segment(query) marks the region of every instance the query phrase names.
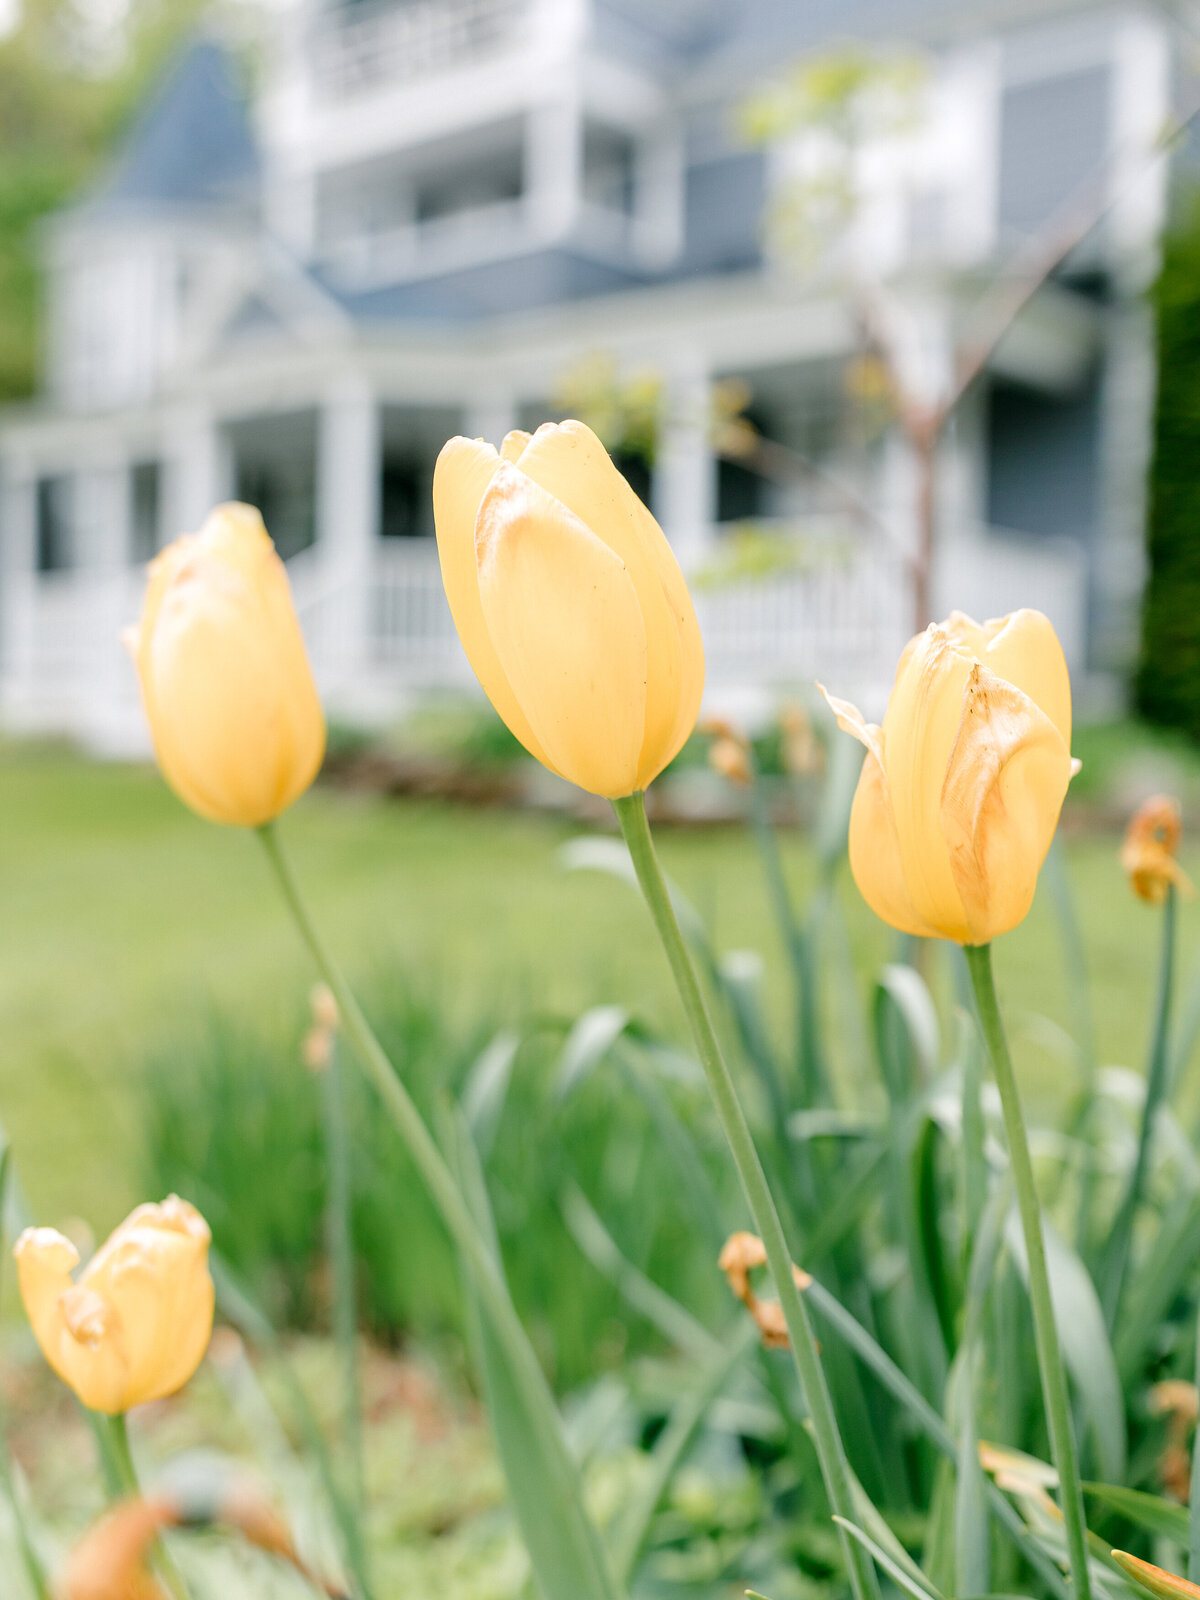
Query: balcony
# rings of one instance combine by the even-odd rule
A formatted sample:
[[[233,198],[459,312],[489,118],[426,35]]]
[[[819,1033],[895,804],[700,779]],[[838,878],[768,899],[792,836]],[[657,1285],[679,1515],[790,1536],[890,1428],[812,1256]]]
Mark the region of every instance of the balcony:
[[[530,10],[528,0],[345,0],[322,16],[310,46],[319,94],[339,102],[383,86],[394,87],[469,66],[512,47],[520,41]]]

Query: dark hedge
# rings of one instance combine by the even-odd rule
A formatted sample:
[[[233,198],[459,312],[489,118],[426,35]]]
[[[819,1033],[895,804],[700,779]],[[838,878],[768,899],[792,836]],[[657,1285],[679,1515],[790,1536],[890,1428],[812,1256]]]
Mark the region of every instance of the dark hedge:
[[[1142,652],[1135,685],[1138,708],[1149,720],[1185,730],[1200,741],[1200,195],[1193,196],[1166,240],[1163,267],[1156,291],[1159,381],[1154,423],[1155,441],[1149,496],[1148,548],[1150,568],[1143,606]]]

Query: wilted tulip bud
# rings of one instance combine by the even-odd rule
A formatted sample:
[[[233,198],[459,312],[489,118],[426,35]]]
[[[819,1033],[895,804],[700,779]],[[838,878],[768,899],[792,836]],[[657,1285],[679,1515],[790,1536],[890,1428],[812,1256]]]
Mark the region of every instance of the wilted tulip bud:
[[[93,1525],[73,1549],[67,1561],[59,1587],[62,1600],[167,1600],[166,1592],[150,1571],[147,1559],[159,1531],[176,1521],[174,1507],[164,1498],[122,1501]]]
[[[507,435],[499,453],[484,441],[455,438],[442,449],[434,475],[434,511],[443,582],[460,639],[481,685],[512,732],[541,763],[588,791],[615,799],[645,788],[678,752],[695,724],[705,670],[699,630],[684,579],[662,531],[585,424],[570,421]]]
[[[748,786],[752,781],[753,775],[751,747],[744,734],[725,718],[708,718],[700,726],[699,731],[711,739],[708,751],[708,763],[713,770],[737,786]]]
[[[854,801],[849,828],[850,862],[858,889],[878,916],[903,932],[981,946],[1019,923],[1027,913],[1075,765],[1070,756],[1071,706],[1068,670],[1053,627],[1043,613],[1023,610],[980,626],[959,612],[911,640],[901,657],[882,728],[867,724],[854,706],[826,696],[842,727],[868,748]]]
[[[1135,894],[1151,904],[1162,904],[1171,885],[1186,892],[1191,890],[1190,880],[1174,859],[1183,835],[1179,804],[1168,796],[1158,795],[1146,800],[1128,824],[1121,851],[1121,865],[1128,875]]]
[[[750,1282],[751,1272],[767,1265],[766,1251],[760,1236],[741,1230],[729,1236],[718,1257],[718,1266],[725,1275],[731,1290],[746,1307],[757,1324],[765,1347],[773,1349],[786,1349],[790,1342],[782,1307],[778,1300],[760,1300]],[[797,1288],[803,1293],[813,1282],[811,1275],[792,1263],[792,1275]]]
[[[321,765],[325,740],[324,720],[292,601],[287,575],[256,509],[233,503],[216,507],[198,534],[179,537],[152,562],[140,626],[127,631],[126,639],[140,676],[143,701],[162,774],[184,802],[206,819],[255,827],[278,816],[308,788]]]
[[[172,1195],[160,1205],[140,1205],[115,1231],[74,1281],[70,1273],[79,1263],[78,1252],[64,1236],[51,1228],[27,1228],[14,1246],[20,1292],[35,1335],[48,1363],[90,1409],[113,1415],[176,1392],[192,1377],[209,1343],[214,1315],[214,1289],[208,1266],[210,1230],[193,1206]]]

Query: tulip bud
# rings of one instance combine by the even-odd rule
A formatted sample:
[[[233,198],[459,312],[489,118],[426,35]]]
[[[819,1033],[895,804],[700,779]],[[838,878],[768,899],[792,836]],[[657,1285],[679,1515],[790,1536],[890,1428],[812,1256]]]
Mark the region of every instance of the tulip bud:
[[[1189,894],[1192,885],[1175,858],[1183,834],[1178,802],[1158,794],[1145,801],[1129,822],[1121,849],[1121,864],[1136,895],[1149,903],[1161,904],[1164,900],[1171,885]]]
[[[176,1392],[191,1378],[207,1348],[213,1324],[214,1288],[208,1268],[209,1228],[193,1206],[172,1195],[160,1205],[141,1205],[115,1231],[74,1281],[70,1273],[79,1263],[78,1252],[62,1234],[47,1228],[26,1228],[14,1246],[20,1292],[37,1341],[50,1366],[90,1409],[113,1415]]]
[[[645,788],[679,751],[695,723],[703,685],[703,651],[693,607],[681,571],[657,522],[614,466],[596,436],[579,421],[543,425],[535,434],[509,433],[499,453],[484,441],[454,438],[439,455],[434,480],[434,511],[443,582],[458,634],[477,678],[508,727],[540,762],[585,790],[615,799]]]
[[[826,695],[841,727],[864,743],[868,751],[852,807],[849,835],[850,862],[859,890],[880,918],[904,932],[981,946],[1019,923],[1030,909],[1039,870],[1054,834],[1066,789],[1077,766],[1070,757],[1071,711],[1069,676],[1061,648],[1049,620],[1037,611],[1023,610],[981,626],[958,612],[911,640],[901,657],[882,728],[866,723],[855,707]]]
[[[321,765],[326,729],[284,567],[254,507],[226,503],[212,512],[199,534],[179,537],[151,563],[141,623],[125,634],[140,677],[144,705],[162,774],[184,802],[205,818],[227,824],[257,826],[278,816],[308,788]]]

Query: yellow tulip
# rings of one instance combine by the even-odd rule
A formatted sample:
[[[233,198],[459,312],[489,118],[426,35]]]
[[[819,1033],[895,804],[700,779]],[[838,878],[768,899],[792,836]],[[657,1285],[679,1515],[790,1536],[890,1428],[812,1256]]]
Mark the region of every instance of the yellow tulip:
[[[616,799],[645,788],[678,752],[694,726],[703,687],[704,659],[698,626],[683,575],[658,524],[612,463],[596,435],[579,421],[508,434],[499,450],[480,440],[453,438],[439,455],[434,480],[434,512],[442,576],[453,618],[471,666],[494,706],[517,738],[544,765],[590,792]]]
[[[140,677],[143,700],[160,766],[169,784],[186,804],[209,820],[252,827],[273,819],[294,802],[314,780],[324,754],[325,724],[284,569],[256,508],[232,503],[215,508],[198,534],[179,537],[152,562],[140,626],[125,634]]]
[[[983,945],[1022,921],[1031,904],[1040,867],[1050,846],[1070,778],[1077,767],[1070,755],[1071,705],[1068,669],[1053,627],[1043,614],[1027,609],[981,625],[958,613],[914,638],[902,654],[882,727],[867,724],[855,707],[826,695],[842,727],[868,749],[851,812],[849,846],[852,873],[863,897],[881,918],[901,931],[971,945]]]
[[[190,1379],[208,1347],[213,1322],[214,1290],[208,1268],[209,1228],[193,1206],[172,1195],[160,1205],[139,1206],[114,1232],[75,1280],[70,1276],[80,1259],[74,1245],[51,1228],[27,1228],[14,1246],[20,1292],[36,1338],[50,1366],[90,1409],[114,1415],[134,1406],[175,1393]]]

